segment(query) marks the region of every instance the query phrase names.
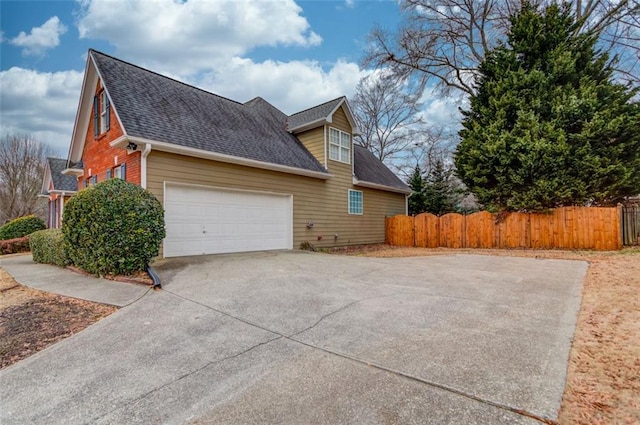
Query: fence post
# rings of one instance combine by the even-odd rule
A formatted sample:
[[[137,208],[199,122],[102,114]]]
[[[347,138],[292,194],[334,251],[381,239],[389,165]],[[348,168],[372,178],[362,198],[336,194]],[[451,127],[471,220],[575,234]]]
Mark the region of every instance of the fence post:
[[[412,247],[416,247],[416,215],[412,216],[412,237],[413,235]]]

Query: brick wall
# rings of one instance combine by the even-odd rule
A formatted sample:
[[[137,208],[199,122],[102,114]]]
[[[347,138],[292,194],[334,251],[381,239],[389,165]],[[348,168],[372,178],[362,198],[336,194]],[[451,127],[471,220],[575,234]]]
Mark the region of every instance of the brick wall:
[[[114,105],[111,105],[110,112],[110,129],[94,138],[94,112],[92,108],[89,124],[85,138],[85,142],[82,157],[84,165],[84,175],[78,179],[78,191],[84,187],[84,181],[95,175],[98,182],[106,180],[107,176],[107,170],[113,168],[122,164],[126,164],[126,180],[136,184],[140,185],[141,181],[141,152],[128,153],[126,149],[109,147],[109,143],[124,135],[117,118],[115,112]],[[101,86],[99,81],[95,91],[96,96],[101,90]]]

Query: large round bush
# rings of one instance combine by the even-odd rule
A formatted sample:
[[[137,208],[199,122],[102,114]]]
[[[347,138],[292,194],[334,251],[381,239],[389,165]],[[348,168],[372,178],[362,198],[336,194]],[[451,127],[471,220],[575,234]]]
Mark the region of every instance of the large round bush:
[[[149,192],[138,186],[120,179],[111,179],[81,191],[70,199],[65,206],[62,227],[65,253],[72,264],[90,273],[101,275],[130,274],[135,271],[144,270],[151,259],[158,255],[160,244],[165,235],[164,212],[160,202]]]
[[[20,217],[10,221],[0,227],[0,240],[5,240],[19,238],[26,236],[36,231],[45,229],[45,224],[42,219],[33,215]]]

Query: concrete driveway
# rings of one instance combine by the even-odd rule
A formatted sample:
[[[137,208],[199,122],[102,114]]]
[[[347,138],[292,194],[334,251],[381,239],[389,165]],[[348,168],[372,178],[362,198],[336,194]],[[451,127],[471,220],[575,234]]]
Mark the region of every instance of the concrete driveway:
[[[581,283],[587,267],[585,262],[463,255],[386,259],[345,257],[299,251],[198,257],[165,261],[157,266],[165,289],[153,292],[76,335],[0,372],[0,423],[127,424],[179,423],[406,424],[536,424],[556,417],[564,387],[568,356],[580,299]]]

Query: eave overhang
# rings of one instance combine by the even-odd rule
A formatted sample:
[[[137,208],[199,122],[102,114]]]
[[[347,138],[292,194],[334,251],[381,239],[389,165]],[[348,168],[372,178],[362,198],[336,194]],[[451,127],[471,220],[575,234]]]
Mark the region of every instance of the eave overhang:
[[[61,173],[65,175],[73,175],[77,177],[79,177],[83,175],[84,174],[84,170],[83,169],[73,168],[67,168],[61,171]]]
[[[404,189],[396,187],[379,184],[360,180],[354,177],[353,180],[353,185],[356,186],[374,189],[404,194],[410,194],[412,190],[408,188]]]
[[[126,148],[129,143],[134,143],[138,145],[149,145],[154,150],[199,158],[240,165],[255,168],[280,172],[325,180],[333,177],[331,174],[294,167],[260,161],[192,148],[169,143],[132,136],[122,136],[111,142],[109,146],[120,148]]]

